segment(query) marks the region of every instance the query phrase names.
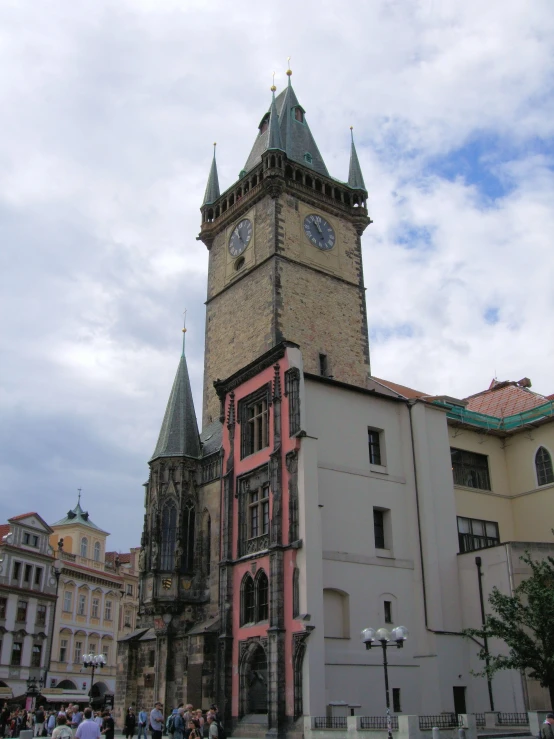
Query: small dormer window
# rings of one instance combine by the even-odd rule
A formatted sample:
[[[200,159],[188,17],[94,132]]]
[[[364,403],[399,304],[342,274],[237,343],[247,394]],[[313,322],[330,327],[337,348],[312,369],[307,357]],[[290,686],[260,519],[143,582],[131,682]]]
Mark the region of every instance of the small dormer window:
[[[308,152],[307,151],[304,155],[304,159],[308,164],[312,164],[313,159],[311,154]]]
[[[267,114],[262,120],[259,127],[260,135],[262,134],[268,129],[269,125],[269,114]]]
[[[304,114],[302,108],[299,107],[299,106],[294,109],[294,116],[296,120],[300,122],[304,122]]]

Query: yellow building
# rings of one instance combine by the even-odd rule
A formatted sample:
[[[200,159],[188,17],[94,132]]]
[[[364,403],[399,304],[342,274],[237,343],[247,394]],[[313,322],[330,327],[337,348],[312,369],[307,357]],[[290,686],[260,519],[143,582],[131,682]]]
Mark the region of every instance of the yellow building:
[[[51,544],[61,560],[61,568],[51,662],[44,697],[53,702],[59,703],[71,701],[83,703],[88,701],[91,690],[91,668],[84,668],[83,656],[89,654],[103,654],[106,662],[105,667],[96,670],[92,690],[93,703],[99,705],[114,694],[116,669],[116,644],[119,633],[122,609],[127,613],[127,603],[137,592],[135,569],[130,564],[130,555],[106,554],[106,540],[109,534],[94,523],[78,501],[76,507],[68,512],[67,516],[52,525]],[[64,544],[58,551],[58,544],[62,539]]]

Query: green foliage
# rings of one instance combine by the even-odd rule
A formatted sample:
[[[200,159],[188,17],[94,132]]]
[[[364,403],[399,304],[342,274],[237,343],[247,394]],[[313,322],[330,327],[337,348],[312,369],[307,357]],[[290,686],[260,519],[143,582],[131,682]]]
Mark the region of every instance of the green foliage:
[[[509,648],[509,653],[505,655],[488,654],[484,647],[480,650],[479,658],[488,663],[479,675],[490,677],[500,670],[513,669],[524,671],[532,678],[538,680],[542,687],[548,688],[552,698],[554,694],[554,558],[548,557],[544,560],[536,561],[527,553],[520,559],[530,567],[531,575],[515,588],[513,596],[503,594],[495,587],[489,597],[493,613],[487,615],[483,629],[467,629],[464,633],[468,636],[489,640],[489,650],[491,639],[502,639]]]

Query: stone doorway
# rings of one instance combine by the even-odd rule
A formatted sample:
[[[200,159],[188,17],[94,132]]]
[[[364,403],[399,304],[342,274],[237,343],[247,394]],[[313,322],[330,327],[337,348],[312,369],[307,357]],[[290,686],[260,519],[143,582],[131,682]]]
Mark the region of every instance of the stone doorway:
[[[262,645],[258,642],[250,645],[243,657],[241,668],[241,692],[240,696],[241,710],[241,717],[248,714],[267,715],[268,711],[268,669],[266,651]]]

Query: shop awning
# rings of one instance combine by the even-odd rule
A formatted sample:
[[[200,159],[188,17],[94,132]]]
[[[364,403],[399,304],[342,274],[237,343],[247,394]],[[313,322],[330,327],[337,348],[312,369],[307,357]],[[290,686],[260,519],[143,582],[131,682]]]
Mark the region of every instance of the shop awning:
[[[42,697],[48,702],[65,703],[71,702],[78,703],[89,703],[89,698],[88,693],[80,693],[73,691],[62,691],[64,690],[57,691],[54,689],[46,689],[41,692]]]

